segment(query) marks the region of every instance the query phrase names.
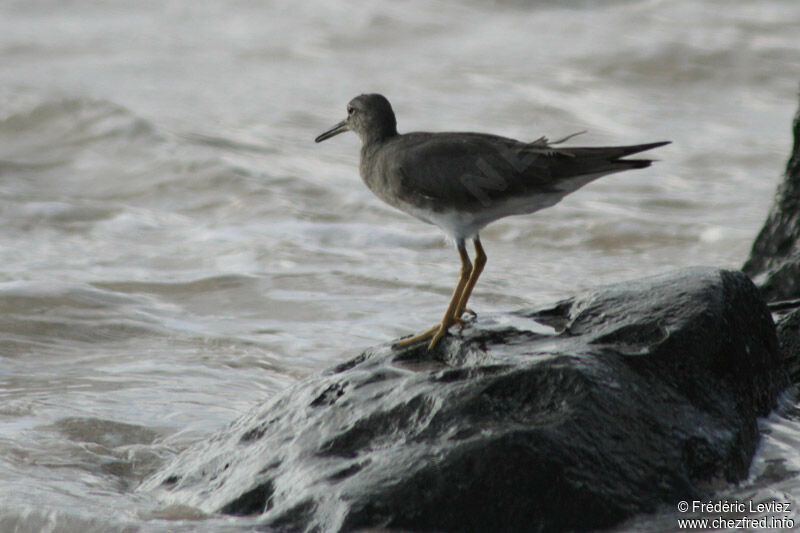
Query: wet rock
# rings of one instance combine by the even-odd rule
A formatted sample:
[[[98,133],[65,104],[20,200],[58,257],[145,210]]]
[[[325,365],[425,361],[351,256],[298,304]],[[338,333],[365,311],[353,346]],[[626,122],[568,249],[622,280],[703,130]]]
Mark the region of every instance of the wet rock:
[[[800,110],[793,122],[794,142],[792,154],[787,164],[784,180],[778,189],[775,200],[764,226],[754,242],[750,256],[742,269],[751,276],[761,288],[763,294],[768,301],[782,300],[800,297]]]
[[[758,440],[756,418],[767,414],[788,382],[779,354],[774,324],[756,288],[743,273],[710,269],[691,269],[602,288],[547,308],[487,316],[449,336],[431,354],[421,347],[394,350],[388,345],[374,348],[322,375],[298,383],[205,442],[190,448],[142,486],[158,492],[172,504],[190,505],[204,511],[256,516],[260,524],[281,531],[348,531],[371,528],[423,531],[560,531],[604,528],[636,514],[708,496],[714,489],[745,477]]]
[[[794,310],[780,318],[777,324],[777,332],[781,355],[785,361],[792,382],[797,385],[800,385],[800,309],[794,309]]]

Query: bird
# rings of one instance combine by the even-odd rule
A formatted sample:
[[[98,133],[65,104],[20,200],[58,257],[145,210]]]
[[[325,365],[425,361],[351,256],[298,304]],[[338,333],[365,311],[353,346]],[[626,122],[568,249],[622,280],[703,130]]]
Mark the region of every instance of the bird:
[[[424,222],[437,226],[454,241],[461,263],[460,275],[451,299],[440,322],[426,331],[398,341],[394,346],[403,347],[428,341],[428,350],[433,350],[454,324],[460,324],[465,313],[476,315],[466,305],[488,260],[478,233],[490,223],[507,216],[529,214],[554,205],[571,193],[602,176],[627,170],[645,168],[651,165],[653,159],[623,159],[630,155],[650,150],[671,143],[666,141],[624,146],[582,147],[565,147],[559,146],[576,134],[552,142],[543,136],[530,143],[492,134],[469,132],[426,132],[398,133],[395,114],[389,101],[382,94],[360,94],[346,105],[346,118],[315,138],[316,144],[346,131],[356,132],[361,141],[359,171],[364,184],[384,202]],[[473,264],[466,247],[468,239],[472,241],[475,252]]]

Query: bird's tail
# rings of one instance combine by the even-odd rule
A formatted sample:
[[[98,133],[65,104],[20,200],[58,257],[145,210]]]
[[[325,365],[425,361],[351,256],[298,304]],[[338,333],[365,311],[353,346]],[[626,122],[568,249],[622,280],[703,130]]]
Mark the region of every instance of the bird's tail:
[[[635,145],[607,147],[587,147],[565,148],[557,148],[556,152],[560,154],[573,157],[577,159],[604,161],[610,163],[625,163],[627,168],[644,168],[650,165],[654,161],[651,159],[621,159],[627,156],[638,153],[650,150],[670,143],[670,141],[657,142]]]
[[[656,142],[636,145],[605,147],[563,147],[553,148],[552,154],[563,157],[561,167],[567,174],[578,175],[601,173],[605,174],[618,172],[631,169],[645,168],[651,165],[654,159],[624,159],[624,157],[656,148],[670,143],[670,141]]]

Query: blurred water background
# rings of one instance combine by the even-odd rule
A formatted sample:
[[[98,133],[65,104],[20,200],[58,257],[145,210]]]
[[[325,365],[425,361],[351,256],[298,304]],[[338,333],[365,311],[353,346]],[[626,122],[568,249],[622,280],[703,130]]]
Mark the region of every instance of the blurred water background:
[[[458,256],[437,230],[381,204],[362,184],[357,174],[358,140],[352,133],[316,146],[312,138],[344,117],[347,100],[362,92],[383,92],[393,103],[401,130],[479,130],[530,140],[588,130],[572,144],[620,144],[673,140],[652,155],[662,160],[649,169],[604,178],[537,215],[501,220],[482,233],[489,263],[470,305],[480,313],[545,303],[600,285],[696,264],[740,268],[765,217],[791,147],[790,129],[800,78],[800,7],[795,0],[748,2],[677,0],[557,1],[356,1],[156,0],[6,0],[0,4],[0,532],[245,531],[250,519],[197,516],[191,509],[168,507],[136,488],[141,479],[181,450],[223,426],[285,386],[358,353],[361,348],[423,329],[440,317],[458,273]],[[735,497],[799,502],[800,424],[792,402],[763,423],[765,436],[750,479],[735,490]],[[676,527],[672,510],[625,527],[666,532]]]

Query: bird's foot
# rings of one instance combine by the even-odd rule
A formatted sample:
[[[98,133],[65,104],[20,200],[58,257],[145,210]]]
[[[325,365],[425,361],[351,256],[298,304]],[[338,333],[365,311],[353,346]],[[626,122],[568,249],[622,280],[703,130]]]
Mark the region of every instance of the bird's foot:
[[[446,325],[441,323],[419,334],[409,338],[403,339],[394,344],[394,347],[404,347],[419,343],[431,339],[428,345],[428,350],[432,350],[446,333],[452,323]]]
[[[446,334],[450,324],[446,325],[447,324],[441,323],[439,328],[437,332],[436,332],[428,345],[428,349],[429,351],[433,350],[438,343],[441,338]]]
[[[425,341],[429,339],[435,335],[439,330],[441,328],[441,324],[437,324],[437,325],[417,335],[407,338],[401,340],[395,343],[394,346],[399,347],[409,346],[415,344]]]

